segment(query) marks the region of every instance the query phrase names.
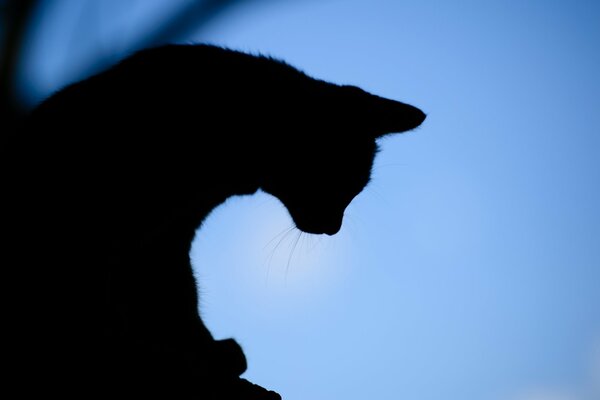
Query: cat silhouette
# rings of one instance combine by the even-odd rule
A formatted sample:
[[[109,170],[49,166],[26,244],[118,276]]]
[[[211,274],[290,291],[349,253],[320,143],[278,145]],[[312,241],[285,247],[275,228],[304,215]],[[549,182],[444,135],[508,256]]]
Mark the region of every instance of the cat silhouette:
[[[281,200],[299,230],[314,234],[334,235],[341,227],[345,208],[368,183],[379,136],[411,130],[421,124],[426,115],[413,106],[373,95],[353,86],[338,85],[315,79],[281,61],[208,45],[168,45],[137,52],[109,69],[58,91],[33,110],[19,129],[3,146],[2,266],[7,297],[5,319],[7,380],[23,394],[55,394],[69,398],[101,395],[142,396],[165,394],[170,398],[275,399],[280,396],[240,378],[246,367],[245,355],[234,340],[215,341],[198,313],[197,287],[188,253],[197,230],[210,212],[230,196],[254,194],[259,188]]]

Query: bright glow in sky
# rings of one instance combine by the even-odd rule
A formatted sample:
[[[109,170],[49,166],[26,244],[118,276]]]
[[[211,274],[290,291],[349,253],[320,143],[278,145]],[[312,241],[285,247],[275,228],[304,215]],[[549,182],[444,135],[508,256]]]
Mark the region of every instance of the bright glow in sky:
[[[189,40],[206,41],[277,56],[321,79],[358,85],[374,93],[414,104],[428,112],[428,119],[417,132],[386,138],[376,163],[373,182],[348,210],[342,233],[334,237],[299,237],[296,231],[277,237],[292,224],[281,204],[266,195],[233,199],[210,216],[195,244],[193,255],[201,282],[202,312],[216,337],[236,337],[246,350],[250,367],[245,377],[282,393],[287,400],[355,399],[486,400],[592,400],[600,397],[598,344],[600,340],[600,56],[600,3],[592,1],[507,1],[290,0],[257,2],[235,7]],[[42,93],[60,84],[67,56],[32,62],[27,80]],[[39,54],[82,54],[87,44],[73,40],[67,45],[46,34]],[[106,27],[107,47],[115,35]]]

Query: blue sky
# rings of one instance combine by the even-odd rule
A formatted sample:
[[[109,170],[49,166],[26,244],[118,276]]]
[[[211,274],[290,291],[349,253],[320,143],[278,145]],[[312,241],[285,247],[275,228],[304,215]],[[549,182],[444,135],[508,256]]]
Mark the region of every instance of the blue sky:
[[[247,378],[281,392],[287,400],[313,399],[526,400],[592,400],[600,398],[600,55],[600,3],[592,1],[511,1],[288,0],[241,3],[185,40],[204,41],[280,57],[318,78],[357,85],[372,92],[416,105],[428,112],[428,119],[418,131],[383,139],[372,183],[348,209],[342,232],[333,237],[315,237],[294,231],[277,236],[292,225],[283,206],[265,194],[231,200],[212,214],[196,239],[192,255],[201,284],[201,309],[210,329],[219,337],[236,337],[250,358]],[[65,83],[95,51],[122,49],[143,29],[182,1],[108,1],[91,13],[97,24],[82,23],[81,1],[54,1],[64,20],[41,14],[47,32],[33,44],[23,76],[30,98],[39,98]]]

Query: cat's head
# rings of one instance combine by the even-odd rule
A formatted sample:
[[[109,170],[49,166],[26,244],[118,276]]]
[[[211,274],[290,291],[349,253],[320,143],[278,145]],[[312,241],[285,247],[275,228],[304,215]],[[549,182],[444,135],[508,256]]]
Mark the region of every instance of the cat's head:
[[[368,183],[377,147],[376,140],[384,135],[408,131],[420,125],[425,118],[425,114],[417,108],[403,103],[378,97],[352,86],[336,86],[328,84],[316,90],[313,95],[302,96],[302,104],[296,104],[296,108],[304,111],[294,118],[289,113],[283,117],[294,122],[285,137],[279,136],[278,144],[271,149],[273,153],[268,157],[270,165],[266,166],[261,187],[266,192],[275,196],[284,204],[298,229],[308,233],[333,235],[340,230],[345,210],[355,196],[359,194]]]

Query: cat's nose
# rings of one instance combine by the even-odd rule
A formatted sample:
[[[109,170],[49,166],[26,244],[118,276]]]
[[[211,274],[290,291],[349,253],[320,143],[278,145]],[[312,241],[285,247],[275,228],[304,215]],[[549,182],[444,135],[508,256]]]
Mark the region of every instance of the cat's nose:
[[[338,233],[340,229],[341,228],[336,228],[338,229],[331,229],[324,232],[326,234],[330,236],[332,236]]]
[[[329,223],[324,226],[323,233],[324,233],[330,236],[334,235],[340,231],[342,224],[342,218],[330,221],[329,222]]]

